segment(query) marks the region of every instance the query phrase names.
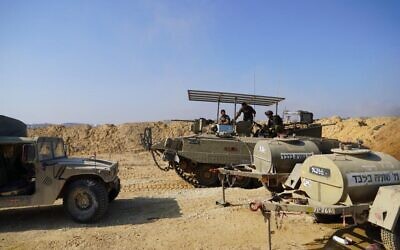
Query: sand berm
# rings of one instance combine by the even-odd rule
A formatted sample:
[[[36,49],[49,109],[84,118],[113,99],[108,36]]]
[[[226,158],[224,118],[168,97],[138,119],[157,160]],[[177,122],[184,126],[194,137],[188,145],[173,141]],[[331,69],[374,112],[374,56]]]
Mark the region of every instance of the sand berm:
[[[107,124],[98,126],[82,125],[67,127],[60,125],[54,125],[42,128],[30,129],[29,136],[58,136],[63,138],[69,147],[70,153],[86,154],[101,153],[114,153],[137,152],[142,151],[139,134],[142,133],[145,127],[153,127],[154,142],[163,138],[186,135],[190,134],[190,123],[184,122],[148,122],[146,123],[127,123],[119,125]],[[323,127],[323,136],[327,138],[334,138],[343,141],[350,141],[354,142],[358,139],[362,140],[364,144],[373,150],[388,153],[400,160],[400,117],[351,118],[346,120],[337,116],[329,118],[321,119],[319,122],[323,124],[335,124]]]

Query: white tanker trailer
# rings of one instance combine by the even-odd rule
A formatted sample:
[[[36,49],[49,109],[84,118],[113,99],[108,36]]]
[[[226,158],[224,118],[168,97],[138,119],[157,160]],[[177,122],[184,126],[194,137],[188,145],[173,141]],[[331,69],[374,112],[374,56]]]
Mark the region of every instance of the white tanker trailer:
[[[268,139],[260,140],[255,144],[252,157],[251,164],[236,165],[217,169],[224,176],[238,176],[259,179],[268,190],[275,192],[279,192],[283,191],[283,185],[297,163],[303,163],[306,158],[313,155],[327,154],[331,153],[331,149],[338,147],[340,142],[334,139],[318,138],[300,138],[291,136],[293,137]],[[222,182],[224,178],[220,178]]]
[[[400,250],[400,162],[390,155],[359,148],[353,148],[348,145],[340,145],[339,149],[332,149],[332,154],[314,154],[310,156],[302,163],[298,163],[291,172],[289,176],[285,176],[280,180],[286,180],[283,186],[285,190],[279,193],[273,193],[272,199],[262,202],[251,202],[250,207],[253,211],[260,210],[268,220],[272,211],[283,211],[302,212],[312,214],[319,220],[331,216],[353,217],[356,224],[362,224],[368,222],[380,227],[382,242],[387,249]],[[267,164],[265,160],[270,153],[265,150],[264,160],[255,161],[255,169],[263,169],[263,174],[255,174],[254,177],[260,178],[261,182],[268,181],[266,170]],[[238,172],[224,169],[220,169],[220,176],[234,175]],[[223,204],[225,204],[225,195],[223,191]],[[254,153],[256,158],[257,146]]]
[[[388,154],[370,151],[366,149],[354,149],[343,145],[340,149],[333,149],[331,154],[310,156],[301,164],[297,164],[285,183],[285,191],[274,195],[272,199],[264,202],[251,202],[250,207],[253,211],[260,210],[268,217],[271,211],[290,211],[314,214],[317,219],[326,216],[334,216],[353,217],[355,222],[359,224],[369,222],[380,227],[382,241],[386,249],[400,250],[400,162]]]
[[[304,191],[309,196],[311,200],[320,202],[324,204],[334,205],[339,204],[349,205],[372,202],[376,196],[378,189],[382,186],[400,184],[400,162],[393,157],[387,154],[376,152],[371,152],[366,149],[357,149],[349,150],[333,149],[334,154],[322,155],[317,155],[310,157],[302,164],[300,176],[301,180],[301,185],[299,189]]]

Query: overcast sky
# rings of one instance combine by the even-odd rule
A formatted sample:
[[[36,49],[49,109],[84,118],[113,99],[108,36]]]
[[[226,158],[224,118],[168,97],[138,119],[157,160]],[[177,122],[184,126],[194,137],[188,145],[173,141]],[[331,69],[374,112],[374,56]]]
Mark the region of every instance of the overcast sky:
[[[345,0],[341,1],[196,1],[80,1],[0,1],[0,114],[16,117],[28,123],[52,122],[121,123],[125,122],[206,117],[215,119],[216,105],[187,101],[187,89],[214,90],[286,97],[279,110],[312,110],[317,117],[337,115],[346,116],[371,116],[400,115],[400,1]],[[232,116],[233,105],[223,105]],[[265,119],[260,113],[257,119]]]

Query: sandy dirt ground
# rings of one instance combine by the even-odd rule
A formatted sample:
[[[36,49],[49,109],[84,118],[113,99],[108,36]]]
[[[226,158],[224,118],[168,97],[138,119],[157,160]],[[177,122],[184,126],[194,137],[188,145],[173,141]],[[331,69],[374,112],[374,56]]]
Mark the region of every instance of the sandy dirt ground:
[[[147,153],[106,154],[97,156],[120,162],[120,176],[123,187],[118,199],[110,204],[108,213],[99,223],[84,225],[73,222],[64,214],[61,202],[54,206],[35,208],[9,209],[0,211],[0,249],[174,249],[267,249],[267,227],[260,212],[251,212],[248,207],[249,201],[267,199],[270,194],[263,188],[248,190],[233,188],[227,190],[227,200],[233,204],[229,207],[216,206],[215,201],[221,198],[221,188],[194,189],[183,181],[173,172],[163,172],[157,169]],[[378,238],[376,230],[368,230],[368,234],[363,228],[349,226],[345,228],[340,223],[332,224],[316,224],[309,215],[289,214],[281,219],[272,218],[272,249],[364,249]],[[330,239],[335,234],[341,236],[349,236],[357,243],[350,248],[339,246]]]
[[[152,127],[155,141],[163,138],[189,134],[190,123],[178,122],[154,122],[150,123],[133,123],[117,125],[103,125],[94,127],[87,125],[73,127],[53,126],[28,130],[30,136],[59,136],[64,138],[71,154],[90,155],[96,152],[99,158],[111,159],[120,163],[120,176],[123,187],[121,193],[115,202],[110,204],[107,216],[97,224],[84,225],[73,222],[65,216],[60,200],[55,206],[31,208],[0,210],[0,249],[188,249],[267,249],[267,227],[260,212],[251,212],[248,207],[250,201],[267,199],[270,194],[263,188],[248,190],[235,188],[227,190],[227,199],[234,205],[229,207],[219,207],[214,202],[221,198],[221,188],[194,189],[183,181],[173,172],[163,172],[156,168],[148,153],[144,152],[139,143],[139,134],[147,125]],[[272,218],[272,249],[363,249],[379,238],[377,230],[369,228],[349,227],[344,228],[341,223],[331,224],[316,224],[309,215],[289,214],[281,219]],[[348,141],[363,140],[365,144],[374,150],[386,152],[400,160],[400,117],[360,118],[344,119],[333,117],[319,121],[324,124],[335,124],[323,128],[323,136]],[[357,243],[351,247],[340,246],[331,240],[333,234],[350,237]]]

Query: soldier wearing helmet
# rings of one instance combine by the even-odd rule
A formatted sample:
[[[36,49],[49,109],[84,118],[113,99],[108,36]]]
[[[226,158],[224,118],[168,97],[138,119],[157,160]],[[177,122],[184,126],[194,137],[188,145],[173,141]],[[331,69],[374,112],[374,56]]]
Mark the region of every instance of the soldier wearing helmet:
[[[268,118],[268,120],[266,124],[266,128],[270,133],[270,135],[275,136],[280,133],[284,132],[284,129],[283,122],[280,116],[279,115],[275,115],[274,116],[273,111],[269,110],[265,112],[265,114]]]

